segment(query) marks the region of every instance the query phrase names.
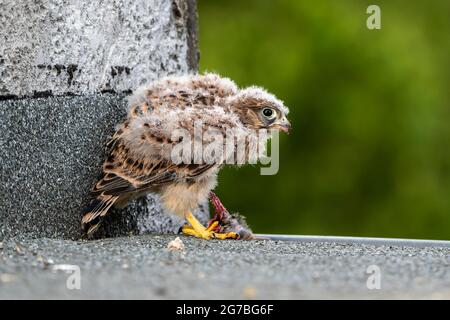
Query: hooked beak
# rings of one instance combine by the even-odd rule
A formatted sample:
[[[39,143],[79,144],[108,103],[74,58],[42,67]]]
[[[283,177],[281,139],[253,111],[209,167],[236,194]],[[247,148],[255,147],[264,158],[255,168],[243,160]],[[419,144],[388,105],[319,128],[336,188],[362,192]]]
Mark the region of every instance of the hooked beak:
[[[281,130],[286,133],[289,134],[289,132],[291,129],[291,125],[289,122],[288,124],[282,125],[280,126],[280,130]]]
[[[281,123],[275,125],[274,127],[279,130],[284,132],[288,134],[291,129],[291,125],[289,121],[285,118],[280,122]]]

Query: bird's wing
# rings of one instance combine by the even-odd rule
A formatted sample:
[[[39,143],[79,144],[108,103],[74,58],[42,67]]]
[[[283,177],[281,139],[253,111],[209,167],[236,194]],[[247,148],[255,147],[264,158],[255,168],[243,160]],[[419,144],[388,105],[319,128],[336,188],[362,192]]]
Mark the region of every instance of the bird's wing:
[[[211,164],[206,163],[196,164],[176,164],[172,162],[171,157],[166,151],[172,148],[183,140],[174,141],[172,136],[173,128],[183,128],[192,135],[193,128],[190,122],[190,113],[183,117],[178,114],[169,119],[161,119],[163,112],[156,112],[141,106],[141,109],[129,117],[116,132],[109,144],[109,156],[103,166],[103,175],[92,190],[94,195],[102,194],[115,195],[144,190],[156,186],[176,181],[193,181],[210,169],[219,165],[215,163]],[[195,115],[203,119],[205,126],[218,130],[224,135],[228,120],[216,116],[215,109],[208,110],[199,108]],[[184,104],[178,100],[178,107]],[[168,99],[165,95],[161,99]],[[140,155],[136,154],[139,149]],[[210,114],[209,118],[204,116]],[[186,99],[192,96],[187,95]]]
[[[177,181],[192,181],[197,178],[217,164],[176,164],[169,160],[160,157],[156,157],[142,161],[135,159],[122,150],[118,152],[120,147],[113,150],[110,157],[105,162],[103,166],[103,173],[101,178],[92,189],[92,194],[96,196],[101,194],[106,195],[120,196],[126,193],[137,192],[149,189],[153,187]],[[118,146],[121,145],[119,141]]]
[[[99,226],[98,218],[106,215],[108,211],[115,202],[119,202],[128,196],[132,193],[143,191],[147,191],[153,187],[158,186],[177,181],[193,181],[207,171],[215,166],[215,164],[174,164],[173,162],[160,158],[155,158],[151,161],[140,162],[135,160],[130,157],[121,157],[117,152],[118,148],[114,148],[110,156],[103,166],[102,177],[91,190],[93,196],[95,197],[89,206],[85,211],[82,221],[82,225],[90,227],[86,234],[93,233]],[[120,141],[116,145],[121,146]]]

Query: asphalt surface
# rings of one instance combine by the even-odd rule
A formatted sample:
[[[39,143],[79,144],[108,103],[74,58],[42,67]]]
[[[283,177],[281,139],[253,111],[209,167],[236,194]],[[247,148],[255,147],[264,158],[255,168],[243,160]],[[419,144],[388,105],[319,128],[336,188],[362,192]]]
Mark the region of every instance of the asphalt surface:
[[[16,239],[4,240],[0,246],[0,299],[82,299],[270,299],[349,298],[364,299],[405,298],[450,299],[450,248],[436,247],[425,248],[293,241],[221,241],[217,240],[207,241],[181,236],[185,249],[171,252],[166,245],[177,236],[169,235],[144,235],[131,237],[114,238],[91,241],[79,241],[47,239]],[[80,289],[69,290],[66,286],[66,280],[72,275],[63,270],[67,264],[80,266]],[[380,271],[380,289],[368,290],[367,285],[367,267],[376,265]]]
[[[18,99],[0,101],[0,149],[2,153],[0,160],[0,238],[26,234],[33,238],[45,237],[54,238],[77,239],[81,237],[80,219],[84,208],[88,205],[90,198],[89,190],[98,178],[105,155],[105,145],[115,126],[122,121],[126,115],[126,100],[124,95],[108,94],[92,94],[83,96],[66,96],[30,99]],[[182,220],[164,213],[157,195],[149,195],[134,202],[129,206],[121,210],[114,210],[106,219],[99,231],[99,235],[111,237],[144,233],[170,233],[178,230],[183,223]],[[208,220],[209,214],[206,206],[202,206],[195,214],[204,222]]]

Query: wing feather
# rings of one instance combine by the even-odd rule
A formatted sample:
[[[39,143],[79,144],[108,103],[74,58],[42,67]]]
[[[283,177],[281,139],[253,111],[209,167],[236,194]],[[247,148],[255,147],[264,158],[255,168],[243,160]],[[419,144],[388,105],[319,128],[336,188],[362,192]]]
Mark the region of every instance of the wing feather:
[[[119,196],[126,193],[143,191],[154,187],[177,181],[190,181],[200,176],[209,170],[216,166],[216,164],[174,164],[173,162],[163,159],[158,159],[151,167],[140,170],[133,170],[127,167],[114,165],[112,169],[104,169],[102,177],[95,185],[92,190],[92,195],[110,195]],[[145,169],[150,169],[144,174]],[[107,165],[103,167],[109,167]]]

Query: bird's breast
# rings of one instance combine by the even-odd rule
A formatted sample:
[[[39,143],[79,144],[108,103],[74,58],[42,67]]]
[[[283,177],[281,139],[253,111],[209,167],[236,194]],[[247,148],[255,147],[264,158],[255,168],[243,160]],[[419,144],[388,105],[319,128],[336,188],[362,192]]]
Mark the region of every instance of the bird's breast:
[[[216,185],[216,176],[214,175],[193,183],[179,182],[162,187],[160,193],[163,204],[168,211],[182,217],[188,212],[198,207],[200,203],[205,203],[208,199],[209,193]]]

